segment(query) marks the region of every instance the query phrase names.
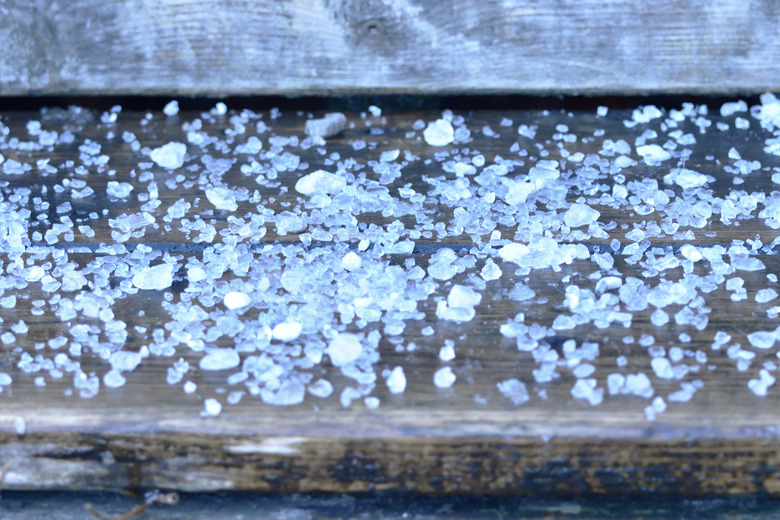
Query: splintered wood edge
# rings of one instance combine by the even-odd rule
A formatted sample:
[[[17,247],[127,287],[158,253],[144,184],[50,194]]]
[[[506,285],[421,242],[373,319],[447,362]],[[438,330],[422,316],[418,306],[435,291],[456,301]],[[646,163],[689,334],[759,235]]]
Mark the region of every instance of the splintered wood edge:
[[[172,489],[184,491],[356,492],[392,490],[426,493],[508,493],[541,496],[637,494],[646,493],[691,496],[756,493],[780,497],[780,456],[777,427],[760,425],[747,418],[709,423],[728,426],[692,428],[694,421],[679,415],[662,422],[640,424],[593,410],[565,415],[515,412],[383,412],[277,414],[272,417],[241,417],[231,421],[176,417],[128,417],[117,411],[106,417],[97,411],[75,414],[63,424],[62,417],[39,411],[23,436],[11,431],[12,413],[0,415],[0,462],[10,465],[2,488],[23,490],[38,489],[121,490]]]
[[[775,36],[780,14],[774,2],[758,2],[748,8],[743,0],[709,1],[693,3],[662,0],[651,5],[625,0],[605,3],[594,0],[558,2],[554,9],[526,0],[511,2],[462,0],[445,3],[421,0],[409,6],[390,0],[312,2],[223,0],[169,0],[150,2],[84,0],[75,12],[67,3],[44,0],[33,5],[23,0],[6,0],[3,4],[0,40],[7,44],[0,58],[0,95],[108,94],[231,95],[253,94],[318,95],[386,92],[416,94],[469,93],[716,93],[756,92],[780,88],[780,46]]]

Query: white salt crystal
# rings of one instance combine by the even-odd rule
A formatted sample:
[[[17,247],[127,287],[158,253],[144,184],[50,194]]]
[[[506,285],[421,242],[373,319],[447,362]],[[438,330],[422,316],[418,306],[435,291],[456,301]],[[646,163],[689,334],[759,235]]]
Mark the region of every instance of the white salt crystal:
[[[584,226],[596,221],[600,215],[598,211],[585,204],[576,203],[571,205],[569,209],[564,214],[564,222],[569,228]]]
[[[726,117],[732,115],[737,112],[746,112],[748,109],[747,103],[743,100],[739,100],[735,102],[726,102],[721,106],[720,111],[721,116]]]
[[[774,344],[777,338],[775,331],[758,331],[747,335],[747,339],[753,347],[761,349],[767,349],[771,348]]]
[[[651,323],[658,327],[665,325],[669,322],[669,315],[661,309],[658,309],[652,313],[651,318]]]
[[[11,377],[8,373],[2,372],[0,372],[0,387],[10,385],[13,381]]]
[[[236,211],[238,207],[235,197],[231,190],[225,187],[213,187],[205,189],[205,193],[207,198],[216,209],[224,211]]]
[[[475,311],[473,307],[450,307],[446,301],[441,301],[437,303],[436,315],[438,318],[451,321],[462,322],[469,321],[475,317]]]
[[[698,187],[702,186],[708,182],[707,176],[698,172],[689,169],[679,168],[674,168],[669,174],[665,175],[663,179],[665,183],[670,184],[674,183],[686,189]]]
[[[261,391],[261,398],[265,403],[277,406],[288,406],[298,404],[302,402],[305,396],[306,387],[300,381],[288,379],[275,391],[264,388]]]
[[[142,361],[141,355],[137,352],[120,350],[111,354],[109,358],[109,362],[114,370],[121,371],[133,371]]]
[[[306,134],[312,137],[327,138],[335,135],[343,131],[346,126],[346,116],[342,113],[329,113],[322,118],[309,120],[306,122],[305,129]]]
[[[396,366],[390,373],[390,374],[387,378],[386,383],[390,392],[394,394],[404,393],[407,383],[407,381],[402,366]]]
[[[364,403],[366,407],[373,410],[378,408],[380,404],[380,400],[377,397],[373,396],[369,396],[364,399]]]
[[[748,383],[748,387],[756,396],[766,396],[768,388],[775,384],[776,378],[769,373],[766,369],[761,369],[759,375],[759,379],[751,379]]]
[[[487,281],[495,280],[501,277],[502,273],[501,269],[498,266],[493,260],[489,258],[486,262],[481,272],[482,278]]]
[[[208,398],[204,400],[204,409],[201,413],[201,416],[206,417],[212,417],[217,416],[221,413],[222,409],[222,404],[216,399],[212,398]]]
[[[597,384],[597,380],[594,378],[589,378],[587,379],[578,379],[571,391],[572,396],[577,399],[583,399],[588,401],[590,405],[595,406],[599,404],[603,401],[604,389],[602,388],[596,388]]]
[[[428,144],[432,146],[445,146],[451,144],[454,140],[454,130],[450,122],[444,119],[440,119],[429,123],[423,133],[423,137]]]
[[[118,388],[125,385],[126,381],[125,377],[118,370],[112,369],[107,372],[104,376],[103,381],[105,386],[109,388]]]
[[[604,106],[598,106],[597,108],[597,112],[596,112],[598,117],[605,117],[608,113],[608,107]]]
[[[760,289],[756,294],[755,299],[757,303],[765,303],[775,299],[778,297],[778,292],[771,288]]]
[[[240,357],[238,353],[235,349],[225,348],[215,348],[199,360],[199,367],[204,370],[211,370],[216,371],[229,369],[237,367],[240,363]]]
[[[529,400],[529,394],[526,385],[517,379],[513,378],[497,384],[497,388],[503,395],[511,400],[515,405],[519,405],[523,404]]]
[[[133,285],[139,289],[146,290],[161,290],[170,287],[172,283],[173,264],[160,264],[160,265],[149,267],[135,274],[132,280]]]
[[[192,381],[186,381],[183,386],[183,390],[186,394],[190,394],[194,393],[197,389],[197,384]]]
[[[653,144],[635,147],[637,152],[648,165],[656,165],[671,158],[671,154],[659,145]]]
[[[17,434],[18,435],[22,436],[26,434],[27,428],[25,419],[22,417],[16,417],[14,421],[14,429]]]
[[[237,291],[231,291],[226,293],[223,299],[223,302],[226,307],[231,310],[242,308],[250,304],[251,302],[250,296],[243,292]]]
[[[342,268],[348,271],[352,271],[357,269],[361,267],[362,262],[360,256],[353,252],[349,252],[342,258],[341,265]]]
[[[302,331],[302,324],[299,322],[292,321],[290,322],[283,322],[276,325],[272,331],[272,337],[277,340],[286,342],[287,341],[291,341],[298,338]]]
[[[697,262],[703,258],[702,254],[697,247],[689,244],[684,244],[680,249],[681,254],[687,259],[693,262]]]
[[[310,393],[316,397],[322,398],[326,398],[330,396],[333,392],[333,388],[332,384],[328,381],[324,379],[320,379],[309,385],[307,389]]]
[[[665,358],[661,357],[656,357],[651,360],[651,365],[655,373],[659,378],[666,379],[672,379],[674,376],[674,371],[669,360]]]
[[[163,109],[163,113],[168,116],[173,116],[179,113],[179,106],[177,100],[173,100],[167,103]]]
[[[400,154],[400,150],[396,149],[382,152],[380,156],[380,162],[391,162],[397,159]]]
[[[433,378],[435,386],[438,388],[450,388],[454,383],[456,379],[455,375],[452,371],[451,367],[443,367],[436,371]]]
[[[119,198],[125,198],[129,196],[130,192],[134,189],[132,184],[126,182],[108,181],[106,188],[107,194],[112,197]]]
[[[152,150],[150,156],[151,160],[161,167],[172,169],[180,168],[183,164],[185,155],[187,150],[185,144],[178,142],[170,142],[160,147]]]
[[[325,352],[330,356],[332,364],[336,366],[342,366],[355,361],[360,357],[363,349],[359,337],[353,334],[347,333],[339,333],[336,337],[331,340]]]
[[[455,351],[452,345],[446,345],[441,348],[439,354],[439,359],[444,362],[448,362],[452,360],[456,357]]]
[[[374,118],[375,117],[380,117],[382,114],[382,109],[374,105],[369,105],[368,110]]]
[[[501,247],[498,251],[498,255],[505,261],[517,263],[519,264],[521,259],[530,252],[529,248],[526,245],[517,243],[511,243]]]
[[[205,270],[200,267],[190,267],[187,272],[189,280],[194,283],[200,281],[204,280],[206,278],[206,274]]]
[[[657,414],[665,411],[667,407],[665,402],[662,397],[658,396],[654,398],[651,404],[645,408],[645,412],[647,419],[651,421],[655,420]]]
[[[447,298],[447,303],[449,307],[468,308],[472,308],[481,302],[482,296],[470,288],[460,285],[454,284]]]
[[[588,377],[595,372],[595,366],[586,362],[575,367],[572,372],[575,377],[580,378]]]
[[[316,194],[332,194],[340,192],[346,185],[346,180],[342,177],[336,174],[331,173],[324,170],[317,170],[300,178],[295,185],[295,189],[297,192],[308,196]]]

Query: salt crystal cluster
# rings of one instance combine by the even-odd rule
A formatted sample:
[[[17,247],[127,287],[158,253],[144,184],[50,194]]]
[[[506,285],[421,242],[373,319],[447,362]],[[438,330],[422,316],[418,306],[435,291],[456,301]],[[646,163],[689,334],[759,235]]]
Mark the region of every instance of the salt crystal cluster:
[[[165,382],[198,399],[203,419],[220,417],[224,408],[252,398],[271,406],[308,406],[321,398],[345,407],[396,407],[409,386],[444,399],[480,384],[479,360],[471,357],[474,340],[484,352],[511,350],[519,361],[473,400],[502,407],[551,406],[553,394],[572,410],[634,402],[633,414],[660,422],[668,408],[699,399],[708,373],[740,381],[757,401],[771,394],[776,380],[780,308],[772,255],[780,244],[780,197],[769,185],[780,181],[780,100],[766,93],[755,108],[734,100],[713,111],[690,104],[666,111],[651,105],[627,113],[619,137],[602,130],[579,136],[564,116],[516,114],[470,128],[465,117],[446,110],[436,120],[413,122],[387,147],[381,109],[371,106],[337,148],[323,141],[347,129],[344,113],[307,121],[305,138],[285,132],[278,109],[265,114],[229,111],[223,102],[192,120],[170,101],[162,113],[181,118],[181,137],[157,148],[149,143],[157,118],[146,116],[137,129],[123,131],[116,107],[99,118],[140,160],[128,170],[113,164],[107,146],[46,120],[28,122],[17,136],[0,120],[0,172],[10,180],[38,174],[43,183],[8,182],[0,200],[0,310],[0,343],[19,354],[15,367],[42,389],[52,380],[67,380],[69,393],[88,400],[102,391],[125,392],[136,377],[134,372],[151,357],[166,362]],[[765,319],[764,326],[726,332],[714,329],[714,303],[720,299]],[[692,151],[708,132],[727,132],[732,139],[720,155],[703,159]],[[22,314],[62,321],[63,327],[30,348],[40,321]],[[595,120],[607,124],[620,110],[598,107]],[[0,392],[9,392],[17,376],[0,371]],[[585,331],[594,339],[604,330],[611,344],[575,340]],[[78,150],[71,161],[53,160],[49,151]],[[757,151],[743,144],[747,131],[763,140]],[[85,205],[107,196],[108,207],[84,212]],[[75,107],[66,113],[77,122],[89,120]],[[18,436],[27,434],[22,417],[13,421]],[[490,140],[491,151],[479,150],[477,137]],[[145,306],[133,316],[127,299]]]

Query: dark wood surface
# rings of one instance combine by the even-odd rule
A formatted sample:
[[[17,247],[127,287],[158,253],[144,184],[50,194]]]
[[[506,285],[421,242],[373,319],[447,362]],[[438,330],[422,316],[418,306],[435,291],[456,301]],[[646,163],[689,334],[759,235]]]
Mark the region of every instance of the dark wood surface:
[[[446,296],[452,283],[474,284],[470,269],[438,285],[432,296],[418,303],[423,319],[407,321],[403,336],[382,334],[375,363],[377,409],[369,409],[360,398],[345,408],[338,400],[343,388],[355,385],[326,359],[309,371],[332,382],[336,391],[326,400],[307,395],[301,405],[272,407],[248,393],[234,406],[225,402],[226,393],[245,387],[225,383],[230,371],[206,372],[196,368],[202,354],[180,345],[172,357],[150,355],[117,389],[102,387],[93,398],[80,398],[70,373],[56,380],[47,373],[25,374],[17,366],[24,352],[53,358],[56,352],[35,345],[68,333],[77,322],[101,326],[100,320],[79,315],[64,322],[55,315],[56,299],[74,294],[42,292],[40,282],[4,292],[18,297],[15,309],[0,309],[3,332],[23,318],[30,330],[0,347],[0,369],[14,378],[0,395],[0,462],[9,463],[4,489],[140,489],[364,492],[378,490],[412,490],[422,493],[482,492],[557,495],[648,493],[695,495],[754,493],[780,495],[777,419],[780,405],[773,386],[766,397],[755,396],[746,386],[766,361],[777,361],[776,349],[752,349],[745,335],[778,326],[766,313],[777,301],[759,304],[754,299],[757,289],[777,286],[766,279],[780,267],[773,246],[758,253],[767,269],[726,275],[743,277],[749,299],[734,303],[722,283],[704,296],[710,324],[702,332],[689,325],[653,326],[649,310],[633,312],[629,328],[617,323],[602,329],[590,322],[554,333],[542,341],[561,354],[565,340],[599,343],[600,355],[591,362],[601,389],[609,373],[646,373],[669,407],[651,422],[644,413],[651,400],[635,396],[609,396],[598,407],[572,397],[573,369],[560,365],[552,383],[536,383],[532,372],[540,365],[498,329],[521,311],[526,321],[550,327],[557,315],[569,313],[563,302],[566,285],[594,290],[599,267],[589,259],[525,274],[496,257],[504,275],[486,284],[474,320],[459,324],[436,318],[436,300]],[[172,173],[149,163],[148,150],[135,151],[120,137],[132,131],[144,148],[187,139],[182,124],[201,118],[204,132],[233,147],[256,134],[255,123],[263,120],[271,129],[259,135],[264,151],[254,156],[267,165],[270,136],[303,136],[306,113],[252,114],[245,134],[230,136],[232,115],[187,113],[171,116],[124,111],[115,123],[101,123],[101,112],[48,110],[43,113],[9,112],[0,119],[8,131],[0,149],[5,159],[34,165],[27,175],[0,175],[6,211],[31,210],[28,238],[52,255],[64,254],[80,269],[111,258],[127,259],[130,253],[101,251],[100,244],[112,242],[111,219],[140,211],[139,196],[154,178],[162,204],[151,212],[159,225],[125,244],[130,251],[142,244],[175,257],[180,266],[215,249],[180,231],[177,219],[165,230],[164,211],[179,198],[194,204],[187,217],[199,215],[216,227],[215,244],[223,243],[231,212],[214,211],[197,182],[168,189],[164,182],[181,173],[190,181],[202,176],[204,154],[239,159],[220,178],[227,186],[257,190],[264,209],[274,213],[306,209],[293,187],[303,173],[328,166],[323,158],[333,153],[368,164],[390,149],[408,150],[418,158],[405,161],[401,177],[387,185],[393,198],[405,184],[428,196],[425,203],[401,217],[353,208],[355,224],[384,227],[400,219],[408,230],[426,221],[450,224],[455,206],[432,194],[423,176],[451,178],[434,155],[442,150],[480,151],[491,164],[497,156],[519,158],[510,149],[515,142],[532,157],[508,177],[517,178],[539,159],[537,143],[559,160],[555,125],[566,124],[579,140],[565,146],[570,152],[597,153],[606,138],[631,142],[649,128],[660,130],[661,119],[629,129],[622,123],[632,112],[611,110],[606,118],[583,112],[483,111],[461,113],[473,137],[467,144],[442,148],[429,147],[412,128],[415,120],[433,121],[440,112],[399,113],[376,117],[348,113],[349,128],[322,147],[285,147],[309,165],[263,186],[240,171],[248,156],[189,145],[186,167]],[[762,152],[769,134],[749,114],[750,129],[734,129],[734,116],[722,117],[710,106],[711,128],[703,135],[689,119],[680,127],[695,138],[685,165],[715,178],[707,193],[722,197],[737,189],[771,195],[779,158]],[[150,332],[173,321],[163,306],[166,295],[179,302],[188,286],[177,278],[170,290],[123,294],[111,307],[116,319],[128,324],[125,350],[137,351],[150,343]],[[736,241],[759,238],[768,247],[779,234],[760,216],[761,204],[747,217],[725,226],[716,215],[689,240],[669,235],[651,239],[652,245],[678,254],[681,244],[732,246]],[[680,389],[682,381],[656,378],[647,349],[638,343],[642,335],[652,335],[657,345],[707,353],[705,364],[686,356],[682,363],[700,367],[681,380],[704,383],[689,402],[670,402],[667,397]],[[490,234],[417,237],[412,254],[383,253],[377,246],[365,253],[364,260],[402,267],[409,259],[426,268],[433,253],[450,246],[462,259]],[[614,237],[625,246],[635,241],[620,228],[661,223],[673,209],[670,205],[641,216],[628,203],[618,208],[592,204],[601,211],[600,226],[618,225],[608,239],[560,235],[561,241],[584,243],[592,252],[606,250]],[[33,235],[48,229],[64,201],[72,205],[63,215],[88,220],[95,237],[80,233],[49,246]],[[622,171],[628,181],[652,178],[686,204],[692,195],[660,181],[678,161],[677,157],[656,168],[639,163]],[[11,140],[34,141],[25,126],[35,119],[47,130],[74,133],[74,142],[38,149]],[[724,351],[710,348],[716,331],[724,331],[757,356],[745,372]],[[301,233],[279,234],[271,223],[251,241],[250,252],[258,258],[263,248],[301,244]],[[731,146],[763,165],[737,186],[725,168]],[[63,164],[83,161],[78,148],[88,138],[110,157],[107,167],[90,166],[84,176]],[[199,385],[193,395],[165,382],[166,370],[181,357],[195,367],[184,377]],[[562,167],[567,204],[582,196],[580,165],[569,162]],[[513,377],[526,383],[531,400],[517,407],[495,385]],[[402,365],[409,383],[404,394],[390,395],[381,372]],[[616,253],[614,270],[624,278],[644,278],[645,267]],[[87,350],[78,359],[84,372],[102,378],[110,365]],[[129,182],[136,188],[126,200],[109,199],[104,188],[109,180]],[[308,245],[310,251],[342,256],[357,239]],[[65,179],[84,179],[95,194],[74,200],[71,187],[57,194]],[[435,388],[432,375],[442,366],[451,366],[458,379],[450,389]],[[200,416],[206,398],[217,398],[225,406],[218,418]],[[503,240],[524,241],[522,225],[498,226]],[[521,282],[536,292],[531,300],[513,301],[507,294]],[[446,339],[454,342],[457,357],[446,364],[437,357]],[[643,281],[655,286],[661,278],[676,281],[684,274],[680,267]],[[517,135],[517,124],[538,125],[534,141]],[[258,213],[258,204],[240,200],[235,215]],[[34,166],[43,157],[60,171],[46,175]],[[113,274],[109,286],[115,290],[130,274]],[[44,300],[45,314],[31,314],[35,300]],[[298,345],[322,338],[315,332],[303,335]],[[540,201],[532,210],[538,214],[554,212]],[[13,422],[22,417],[27,431],[18,435]],[[415,351],[396,350],[397,343],[416,343]],[[501,137],[485,137],[482,126],[490,125]],[[284,267],[261,273],[275,281]],[[376,175],[364,167],[366,179],[354,182],[370,184]],[[229,348],[235,341],[224,336],[214,343]],[[257,308],[242,317],[245,323],[258,318]],[[218,282],[249,276],[228,272]],[[730,123],[727,132],[714,129],[718,120]],[[32,199],[40,196],[51,205],[47,211]],[[597,183],[615,184],[610,175],[600,175]],[[370,143],[363,151],[352,148],[359,139]],[[4,270],[16,253],[5,251]],[[436,329],[432,337],[421,334],[426,325]],[[46,387],[35,386],[36,376],[45,376]],[[695,272],[703,277],[710,267],[698,265]],[[153,174],[141,183],[137,176],[143,170]],[[28,194],[31,202],[21,202],[13,195]],[[503,117],[514,121],[511,127],[499,126]],[[477,254],[477,271],[486,260]],[[32,258],[32,246],[21,257]]]
[[[453,92],[484,93],[612,93],[685,92],[711,93],[758,92],[777,89],[780,75],[780,9],[774,0],[710,0],[690,4],[667,0],[653,2],[569,0],[550,5],[530,0],[477,2],[466,0],[443,3],[433,1],[347,0],[316,1],[166,0],[157,2],[84,0],[77,2],[6,0],[0,8],[0,38],[5,50],[0,57],[0,95],[59,94],[198,94],[223,95],[270,94],[296,95],[371,92],[434,94]]]

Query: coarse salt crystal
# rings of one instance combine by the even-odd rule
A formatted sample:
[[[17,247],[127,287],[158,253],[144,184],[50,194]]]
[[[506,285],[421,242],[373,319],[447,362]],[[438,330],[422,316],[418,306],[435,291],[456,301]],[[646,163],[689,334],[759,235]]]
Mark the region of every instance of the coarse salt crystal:
[[[251,302],[250,296],[243,292],[237,291],[231,291],[226,293],[223,299],[223,302],[226,307],[231,310],[235,310],[246,306],[250,304]]]
[[[345,179],[341,176],[322,170],[317,170],[300,178],[295,185],[295,189],[297,192],[308,196],[320,193],[323,194],[332,194],[340,192],[346,185]]]
[[[185,155],[187,150],[185,144],[178,142],[170,142],[160,147],[152,150],[150,156],[151,160],[161,167],[172,169],[180,168],[183,164]]]
[[[455,375],[452,371],[451,367],[443,367],[436,371],[434,375],[434,383],[437,388],[450,388],[454,383],[456,379]]]
[[[302,331],[302,324],[299,322],[292,321],[290,322],[283,322],[276,325],[272,331],[272,337],[277,340],[285,342],[287,341],[291,341],[298,338]]]
[[[423,133],[423,136],[427,144],[439,147],[451,144],[454,140],[454,130],[450,122],[444,119],[440,119],[429,123]]]
[[[173,264],[162,264],[153,267],[149,267],[135,274],[132,280],[133,285],[139,289],[146,290],[161,290],[170,287],[173,281],[172,277],[173,273]]]
[[[336,366],[344,366],[357,360],[362,353],[363,349],[359,337],[353,334],[347,333],[339,333],[336,337],[331,340],[326,351],[330,357],[332,363]]]

